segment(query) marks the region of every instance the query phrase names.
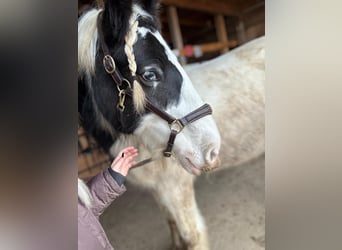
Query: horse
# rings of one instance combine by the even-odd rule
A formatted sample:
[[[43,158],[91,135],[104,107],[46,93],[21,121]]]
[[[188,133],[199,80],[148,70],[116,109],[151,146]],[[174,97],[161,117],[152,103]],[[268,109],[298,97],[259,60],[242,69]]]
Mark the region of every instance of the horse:
[[[214,111],[213,116],[220,132],[222,143],[219,157],[223,163],[220,169],[222,169],[232,166],[240,165],[263,154],[265,149],[265,42],[265,38],[261,37],[253,40],[229,52],[214,59],[200,64],[188,65],[186,70],[196,89],[206,102],[210,103],[213,107]]]
[[[232,167],[237,167],[263,155],[265,148],[265,88],[265,37],[254,40],[212,60],[200,64],[188,65],[185,68],[196,89],[203,98],[212,105],[214,118],[218,126],[222,142],[219,157],[222,163],[218,171]],[[176,160],[169,160],[161,159],[145,166],[132,171],[127,179],[132,183],[151,191],[159,205],[166,214],[169,223],[174,249],[209,250],[207,229],[203,218],[197,205],[193,185],[195,178],[184,171]],[[123,140],[117,140],[111,149],[113,155],[123,147],[134,143],[137,140],[131,137],[131,141]],[[150,154],[143,144],[137,144],[140,154]]]
[[[158,200],[163,199],[160,183],[165,182],[164,193],[171,188],[179,189],[183,184],[181,178],[177,181],[180,172],[183,176],[185,171],[191,174],[186,176],[199,175],[204,171],[210,171],[218,166],[221,138],[215,122],[211,114],[212,110],[210,106],[204,102],[193,86],[192,82],[161,35],[159,21],[157,17],[158,1],[152,0],[133,1],[129,0],[116,1],[105,0],[103,9],[94,8],[86,12],[79,18],[78,27],[78,86],[79,90],[78,105],[80,123],[87,133],[91,134],[102,148],[115,156],[115,149],[122,144],[133,145],[139,148],[141,158],[150,163],[135,172],[144,174],[140,177],[140,183],[145,181],[144,187],[148,187],[154,192]],[[178,164],[174,174],[164,170],[167,165],[173,165],[174,161]],[[168,179],[176,181],[176,186],[170,186]],[[204,223],[202,228],[198,228],[199,232],[205,231]],[[189,194],[190,200],[193,195]]]

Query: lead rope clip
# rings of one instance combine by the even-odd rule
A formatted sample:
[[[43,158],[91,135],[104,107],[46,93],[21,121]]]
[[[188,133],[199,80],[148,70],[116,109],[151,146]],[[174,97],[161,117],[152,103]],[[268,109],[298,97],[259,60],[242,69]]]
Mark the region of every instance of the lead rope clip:
[[[119,103],[118,101],[117,108],[121,111],[119,112],[123,112],[125,108],[124,101],[125,103],[125,97],[126,95],[124,90],[120,90],[118,94],[119,98]]]

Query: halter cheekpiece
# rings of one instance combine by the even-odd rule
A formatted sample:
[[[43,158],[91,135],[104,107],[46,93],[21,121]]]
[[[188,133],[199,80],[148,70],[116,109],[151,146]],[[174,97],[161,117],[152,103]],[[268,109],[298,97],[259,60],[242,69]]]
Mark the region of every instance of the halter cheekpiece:
[[[174,143],[177,134],[181,132],[185,126],[205,116],[212,114],[212,110],[209,104],[205,104],[180,119],[178,119],[165,112],[154,105],[150,101],[146,99],[145,108],[146,108],[167,122],[170,128],[170,134],[168,142],[166,147],[163,153],[164,157],[170,157],[172,154],[172,150]],[[124,104],[126,95],[132,97],[133,91],[131,84],[128,80],[124,78],[117,68],[116,69],[115,61],[111,55],[109,50],[105,42],[103,33],[101,27],[102,11],[98,16],[97,24],[98,28],[99,40],[104,54],[103,61],[103,65],[106,72],[111,76],[115,83],[118,90],[119,101],[117,105],[119,112],[123,112],[125,108]],[[150,158],[142,161],[136,164],[135,167],[141,166],[153,160],[154,159]]]

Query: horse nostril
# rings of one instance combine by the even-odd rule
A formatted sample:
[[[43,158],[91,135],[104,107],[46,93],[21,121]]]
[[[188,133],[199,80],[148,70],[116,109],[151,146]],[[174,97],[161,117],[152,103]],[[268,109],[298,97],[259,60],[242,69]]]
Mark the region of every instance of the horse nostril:
[[[216,148],[213,148],[209,149],[207,153],[206,160],[208,164],[212,164],[215,163],[218,158],[218,154],[219,154],[218,150]]]

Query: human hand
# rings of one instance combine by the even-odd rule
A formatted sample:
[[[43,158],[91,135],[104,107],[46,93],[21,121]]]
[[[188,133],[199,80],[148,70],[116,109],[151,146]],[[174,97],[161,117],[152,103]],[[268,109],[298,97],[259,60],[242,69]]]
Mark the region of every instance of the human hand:
[[[138,154],[138,153],[137,149],[132,146],[124,148],[120,151],[112,163],[111,166],[112,169],[117,172],[124,176],[126,176],[128,173],[129,169],[135,165],[136,163],[134,160],[134,159]]]

